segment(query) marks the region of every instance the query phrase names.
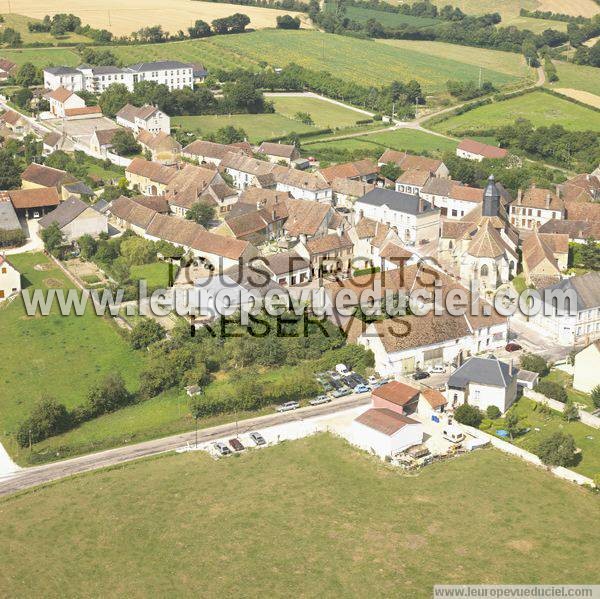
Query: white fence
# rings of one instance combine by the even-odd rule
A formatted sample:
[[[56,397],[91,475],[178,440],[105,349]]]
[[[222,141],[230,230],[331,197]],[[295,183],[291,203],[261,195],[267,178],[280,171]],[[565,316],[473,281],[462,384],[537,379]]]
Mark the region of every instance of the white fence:
[[[557,477],[582,485],[587,485],[594,486],[593,480],[563,467],[556,467],[548,468],[543,464],[538,456],[497,437],[475,428],[464,425],[460,425],[467,433],[476,438],[489,441],[491,445],[505,452],[516,456],[526,461],[539,467],[547,468]]]
[[[132,159],[119,156],[109,151],[107,153],[107,158],[114,164],[118,166],[127,167],[132,163]]]

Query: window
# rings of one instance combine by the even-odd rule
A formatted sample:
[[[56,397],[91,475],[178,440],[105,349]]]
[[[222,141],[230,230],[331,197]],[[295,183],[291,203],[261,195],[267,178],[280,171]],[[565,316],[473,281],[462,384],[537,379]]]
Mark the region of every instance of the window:
[[[487,277],[489,273],[489,269],[487,265],[483,264],[481,268],[480,273],[482,277]]]

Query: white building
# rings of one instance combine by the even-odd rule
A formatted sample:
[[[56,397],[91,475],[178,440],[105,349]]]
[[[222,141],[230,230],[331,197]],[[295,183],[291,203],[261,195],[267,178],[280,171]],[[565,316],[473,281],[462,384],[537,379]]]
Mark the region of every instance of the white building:
[[[565,217],[565,207],[559,191],[555,193],[549,189],[537,188],[535,186],[523,192],[519,189],[516,201],[510,204],[509,214],[511,223],[518,228],[530,230],[537,228],[551,220],[563,220]]]
[[[428,202],[418,196],[381,188],[376,188],[355,202],[355,210],[360,218],[365,217],[395,228],[398,236],[402,242],[412,244],[422,243],[430,241],[437,241],[439,237],[440,211],[436,209]]]
[[[461,219],[475,208],[482,203],[484,195],[484,190],[463,185],[459,182],[450,179],[436,178],[431,178],[426,183],[421,190],[420,196],[428,201],[435,207],[440,209],[441,215],[453,220]]]
[[[133,91],[135,83],[142,81],[151,81],[165,85],[172,91],[173,89],[194,88],[193,65],[177,61],[156,61],[137,63],[128,67],[82,65],[77,68],[65,67],[47,67],[44,71],[44,85],[46,89],[54,90],[61,86],[72,91],[79,91],[84,90],[97,94],[101,93],[111,85],[117,83],[125,85],[129,91]]]
[[[108,233],[108,220],[106,215],[98,211],[92,206],[74,197],[71,197],[65,201],[60,203],[57,208],[40,219],[39,224],[42,229],[46,228],[55,223],[57,223],[66,240],[69,241],[74,241],[87,234],[97,238],[102,233]]]
[[[479,357],[473,357],[468,360],[452,373],[448,381],[446,394],[449,406],[455,408],[464,403],[468,403],[484,411],[490,406],[495,406],[504,414],[516,399],[517,395],[517,369],[511,365],[499,360],[493,356],[485,358]]]
[[[142,129],[155,135],[161,132],[168,134],[170,133],[170,117],[156,107],[149,105],[145,105],[141,107],[137,107],[127,103],[116,115],[117,124],[130,129],[137,135]]]
[[[56,118],[64,118],[66,115],[66,111],[74,109],[85,108],[86,105],[84,100],[71,90],[63,87],[59,87],[43,96],[49,101],[50,107],[50,111]]]
[[[352,441],[361,448],[376,454],[381,458],[391,457],[415,445],[422,443],[424,435],[424,429],[421,423],[413,419],[386,408],[370,408],[356,418],[352,423],[351,434]]]
[[[6,258],[6,257],[0,254],[0,301],[1,301],[21,291],[21,275],[11,263]]]
[[[591,393],[594,388],[600,384],[600,340],[592,343],[575,355],[574,368],[573,388],[584,393]]]
[[[457,146],[456,155],[461,158],[480,162],[484,159],[505,159],[508,155],[508,150],[470,139],[465,139]]]
[[[593,271],[588,273],[562,280],[555,284],[545,288],[541,292],[541,298],[544,305],[536,315],[532,317],[532,322],[550,332],[560,345],[567,346],[578,344],[588,344],[600,338],[600,272]]]

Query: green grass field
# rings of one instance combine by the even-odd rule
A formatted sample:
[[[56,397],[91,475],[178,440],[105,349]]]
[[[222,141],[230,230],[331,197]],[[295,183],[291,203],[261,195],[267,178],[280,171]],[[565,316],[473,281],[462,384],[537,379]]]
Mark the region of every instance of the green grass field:
[[[600,131],[600,113],[587,108],[540,91],[528,94],[477,108],[461,115],[455,116],[435,124],[430,127],[435,130],[460,136],[462,131],[492,128],[512,123],[519,118],[524,118],[530,120],[534,126],[549,126],[553,124],[559,124],[570,130],[588,130]]]
[[[218,115],[173,117],[172,124],[194,132],[198,135],[203,136],[215,132],[222,127],[231,126],[243,129],[251,142],[257,143],[265,139],[283,137],[293,132],[300,133],[316,130],[314,127],[275,113],[276,114],[260,114]]]
[[[18,65],[28,62],[32,63],[38,67],[55,66],[59,65],[70,66],[76,66],[81,63],[81,59],[75,50],[67,48],[55,48],[33,48],[11,49],[1,49],[2,57],[12,61]]]
[[[588,410],[592,412],[595,408],[592,401],[591,395],[573,389],[572,385],[573,381],[573,376],[561,370],[552,370],[544,379],[552,382],[556,382],[565,387],[570,401],[577,403],[586,405]]]
[[[313,154],[317,156],[322,152],[332,149],[344,149],[350,151],[363,151],[367,153],[380,155],[387,149],[420,153],[428,153],[432,155],[440,155],[447,151],[454,151],[458,142],[425,132],[403,129],[392,131],[385,131],[362,136],[339,140],[328,141],[321,141],[314,143],[304,143],[302,147],[305,154]]]
[[[355,125],[357,120],[361,120],[368,119],[368,116],[355,111],[318,98],[291,96],[284,97],[280,96],[267,98],[274,103],[276,112],[288,118],[293,119],[298,112],[306,112],[310,114],[317,129],[347,127]]]
[[[529,432],[515,437],[514,444],[534,453],[541,440],[553,433],[559,431],[570,434],[575,438],[576,446],[582,450],[582,458],[580,463],[571,469],[593,479],[596,476],[600,474],[600,431],[576,421],[570,422],[563,420],[561,414],[552,410],[550,415],[544,415],[539,412],[539,404],[522,396],[514,408],[520,419],[520,425],[522,429],[531,428]],[[488,432],[492,433],[496,429],[503,427],[504,419],[498,419]],[[541,429],[537,432],[535,428]]]
[[[83,403],[90,385],[109,372],[120,372],[132,390],[138,386],[138,375],[143,363],[143,355],[130,350],[128,344],[120,335],[115,325],[105,318],[97,317],[90,308],[84,316],[61,316],[56,308],[47,316],[27,317],[22,301],[18,299],[0,310],[0,355],[12,357],[0,362],[0,426],[3,433],[2,442],[16,459],[22,459],[25,451],[19,450],[10,435],[28,415],[32,406],[45,393],[71,408]],[[11,261],[23,275],[23,286],[29,290],[53,287],[70,288],[69,282],[59,269],[52,264],[41,253],[11,256]],[[39,271],[33,267],[39,264],[50,266],[51,270]]]
[[[559,81],[553,84],[553,87],[579,89],[600,96],[600,77],[597,72],[597,68],[588,66],[577,65],[561,61],[554,61],[557,71],[559,77]]]
[[[378,10],[352,6],[347,6],[346,11],[347,17],[354,21],[365,23],[370,19],[374,19],[383,23],[389,27],[394,27],[402,25],[408,25],[412,27],[423,28],[431,27],[443,22],[439,19],[435,18],[423,17],[394,13]]]
[[[216,462],[203,453],[163,456],[81,476],[0,501],[0,543],[11,548],[3,556],[0,584],[7,596],[78,596],[129,597],[201,595],[211,597],[239,594],[246,596],[358,597],[362,596],[430,598],[434,583],[596,583],[597,571],[599,502],[593,495],[516,459],[489,449],[427,467],[417,476],[407,477],[330,435],[318,435]]]
[[[25,44],[36,43],[41,43],[49,45],[55,45],[59,43],[89,43],[93,40],[85,36],[70,32],[57,38],[46,32],[29,32],[28,25],[29,22],[40,22],[42,20],[13,13],[5,13],[1,15],[4,20],[0,27],[0,31],[5,28],[9,27],[19,32],[23,41]]]
[[[130,270],[132,280],[135,282],[142,280],[146,280],[149,289],[164,288],[168,287],[169,277],[169,268],[167,263],[161,261],[153,263],[141,265],[133,265]]]

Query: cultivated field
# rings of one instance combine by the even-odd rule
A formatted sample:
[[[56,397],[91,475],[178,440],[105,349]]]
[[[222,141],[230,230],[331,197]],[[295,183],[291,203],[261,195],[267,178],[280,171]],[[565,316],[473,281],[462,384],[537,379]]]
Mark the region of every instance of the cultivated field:
[[[317,98],[294,96],[271,96],[267,99],[275,104],[276,112],[288,118],[294,119],[295,115],[299,112],[305,112],[310,114],[317,129],[347,127],[355,125],[357,120],[361,120],[369,118],[368,116],[359,112],[340,106],[328,101]]]
[[[283,14],[299,15],[305,22],[303,26],[307,28],[306,17],[301,13],[238,5],[187,0],[170,0],[167,4],[161,0],[132,0],[126,3],[115,0],[89,0],[83,4],[78,0],[62,0],[57,4],[49,5],[45,0],[10,0],[12,11],[41,19],[47,14],[64,13],[77,14],[83,22],[97,28],[107,29],[118,35],[127,35],[145,26],[162,25],[163,29],[175,35],[180,28],[185,31],[198,18],[210,23],[214,19],[229,16],[237,12],[246,13],[251,20],[250,27],[257,29],[276,26],[276,16]]]
[[[405,477],[373,458],[326,434],[244,454],[237,459],[213,460],[203,453],[165,456],[78,477],[0,501],[0,544],[12,547],[3,557],[0,584],[7,596],[62,596],[66,587],[73,596],[225,596],[229,594],[320,597],[374,595],[382,597],[431,597],[433,583],[597,583],[597,557],[600,546],[596,532],[600,508],[596,497],[525,463],[490,449],[428,467],[416,477]],[[576,514],[565,531],[565,514]]]
[[[316,130],[314,127],[275,113],[276,114],[252,114],[193,116],[176,117],[172,118],[172,124],[194,132],[198,136],[203,136],[215,132],[219,129],[228,126],[232,126],[243,129],[251,142],[257,143],[263,140],[278,137],[283,137],[293,132],[300,133]]]
[[[568,88],[554,88],[556,92],[560,93],[564,95],[594,107],[600,108],[600,96],[587,92],[579,90]]]
[[[432,126],[435,130],[460,136],[462,131],[473,130],[483,130],[512,123],[519,118],[529,119],[535,126],[548,126],[554,124],[559,124],[570,130],[589,130],[600,131],[600,113],[540,91],[530,93],[507,100],[480,107],[458,116],[454,116]]]
[[[593,0],[539,0],[537,8],[540,10],[575,15],[581,15],[587,17],[592,17],[600,12],[600,6]]]
[[[425,132],[406,129],[391,131],[385,131],[351,138],[329,141],[324,140],[313,143],[303,143],[303,152],[313,154],[317,157],[321,154],[333,150],[346,150],[352,152],[362,152],[366,154],[379,156],[387,149],[420,153],[425,153],[438,156],[447,151],[454,151],[458,142]]]
[[[518,16],[521,8],[567,14],[588,16],[592,16],[600,11],[600,7],[592,0],[503,0],[499,2],[495,0],[453,0],[452,5],[458,7],[466,13],[475,14],[493,13],[497,12],[501,14],[503,24],[509,24],[511,17]],[[432,0],[437,6],[442,7],[447,4],[446,0]]]
[[[12,358],[0,361],[0,429],[4,434],[0,440],[17,460],[24,458],[25,450],[20,450],[7,434],[15,432],[20,422],[27,417],[33,404],[45,393],[71,408],[83,403],[90,385],[107,373],[120,372],[132,390],[137,386],[139,372],[143,364],[143,356],[132,351],[115,326],[109,320],[97,317],[90,308],[84,316],[61,316],[56,308],[49,316],[27,317],[22,300],[16,300],[0,310],[0,355]],[[24,275],[24,284],[28,289],[69,288],[71,284],[57,267],[41,254],[23,254],[10,257],[11,261]],[[36,270],[34,266],[42,264],[48,270]]]

